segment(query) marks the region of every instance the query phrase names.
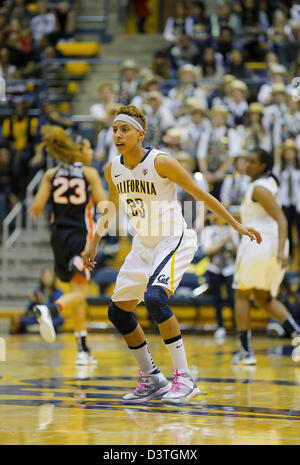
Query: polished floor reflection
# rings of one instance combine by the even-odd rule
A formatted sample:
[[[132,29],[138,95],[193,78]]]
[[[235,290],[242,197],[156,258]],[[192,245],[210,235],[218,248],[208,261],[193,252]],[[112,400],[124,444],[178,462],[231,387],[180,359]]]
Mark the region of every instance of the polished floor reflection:
[[[203,394],[184,406],[173,406],[164,404],[157,400],[139,405],[124,405],[120,400],[122,395],[136,386],[137,368],[135,362],[119,336],[115,334],[89,334],[89,342],[99,362],[97,367],[75,367],[75,338],[70,334],[61,334],[53,345],[44,344],[38,335],[6,336],[6,362],[0,361],[0,445],[34,444],[123,445],[141,444],[146,445],[233,445],[260,444],[285,445],[300,444],[300,361],[297,365],[290,357],[291,348],[287,339],[272,339],[257,336],[253,338],[258,363],[256,367],[234,367],[230,362],[233,352],[238,349],[235,337],[227,337],[224,343],[217,344],[213,336],[193,335],[183,335],[190,365]],[[149,334],[148,339],[154,360],[167,377],[172,377],[168,355],[159,336]]]

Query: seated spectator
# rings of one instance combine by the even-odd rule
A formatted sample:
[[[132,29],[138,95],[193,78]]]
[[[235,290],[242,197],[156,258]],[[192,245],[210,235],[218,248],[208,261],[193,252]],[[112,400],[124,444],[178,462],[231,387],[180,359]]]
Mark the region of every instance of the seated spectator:
[[[178,40],[176,44],[170,50],[169,55],[171,71],[172,77],[176,77],[178,70],[183,66],[187,64],[195,64],[198,60],[199,53],[198,48],[192,40],[186,35],[182,35]]]
[[[163,149],[165,151],[175,158],[177,158],[177,156],[183,149],[183,141],[184,143],[183,131],[181,128],[175,127],[170,127],[166,132],[166,133],[163,137],[164,146]]]
[[[37,1],[36,6],[37,14],[31,19],[30,23],[30,27],[35,44],[38,44],[42,37],[54,32],[56,25],[56,18],[54,12],[48,12],[47,6],[47,2],[43,0],[39,0],[41,1]]]
[[[164,135],[168,129],[174,125],[174,117],[171,110],[168,106],[164,104],[163,96],[161,92],[157,91],[151,91],[145,101],[144,111],[147,118],[147,131],[143,143],[144,147],[150,146],[157,147],[161,144]]]
[[[240,5],[236,5],[236,1],[234,7],[231,8],[229,2],[225,1],[220,1],[222,2],[217,2],[217,12],[210,15],[210,23],[211,33],[214,38],[219,38],[222,34],[222,26],[229,28],[233,35],[239,34],[241,27],[241,22],[240,18],[241,14],[241,10]]]
[[[232,29],[227,25],[223,25],[221,28],[220,33],[216,40],[215,44],[215,48],[222,58],[222,64],[225,69],[228,69],[231,61],[231,53],[233,49],[240,49],[242,48],[239,42],[235,41],[234,38]]]
[[[274,84],[273,84],[271,89],[272,95],[272,103],[265,107],[264,111],[263,122],[264,129],[267,134],[270,133],[272,148],[278,147],[282,144],[285,124],[286,124],[286,116],[288,111],[287,106],[287,91],[285,85],[279,82]]]
[[[293,229],[297,230],[298,242],[300,244],[300,205],[299,201],[300,197],[300,168],[299,149],[292,139],[287,139],[282,146],[281,154],[275,158],[274,163],[273,172],[279,180],[279,200],[288,222],[288,234],[290,250],[290,256],[292,260],[295,256],[295,248],[296,244],[294,240]]]
[[[185,25],[185,32],[190,39],[197,45],[199,51],[200,53],[205,45],[206,45],[210,38],[210,25],[209,20],[206,14],[206,7],[204,1],[193,1],[191,5],[191,15],[186,18]]]
[[[269,50],[277,55],[280,53],[280,47],[284,44],[287,39],[287,34],[285,28],[285,26],[288,20],[284,13],[280,10],[277,10],[274,15],[272,23],[267,32],[268,48]]]
[[[246,120],[247,115],[248,105],[247,99],[249,95],[248,86],[242,81],[238,80],[234,80],[231,84],[231,93],[229,101],[227,105],[229,112],[229,125],[233,127],[244,125]]]
[[[9,34],[13,33],[16,34],[16,38],[17,38],[16,42],[17,48],[18,48],[22,51],[27,54],[29,59],[31,58],[31,53],[33,49],[33,45],[31,37],[29,30],[23,28],[21,23],[19,19],[15,18],[10,21],[8,28],[8,32]]]
[[[165,26],[163,33],[163,38],[167,41],[169,45],[176,45],[179,39],[185,32],[186,7],[185,2],[178,1],[175,6],[174,16],[168,17]]]
[[[154,54],[150,67],[150,71],[155,75],[160,77],[164,79],[169,79],[170,77],[169,67],[168,56],[166,52],[158,51]]]
[[[28,115],[28,109],[25,102],[21,102],[16,104],[12,115],[4,119],[3,123],[2,134],[4,140],[8,144],[14,155],[14,174],[19,191],[24,195],[29,173],[29,160],[33,157],[34,138],[36,134],[37,126],[37,118]]]
[[[218,88],[221,80],[224,74],[224,69],[220,62],[215,51],[213,47],[204,47],[202,57],[199,66],[199,78],[203,87],[208,95],[213,91]]]
[[[116,90],[114,84],[110,81],[103,80],[98,84],[97,89],[98,99],[98,103],[94,103],[90,108],[90,114],[94,119],[94,120],[98,122],[98,130],[102,129],[102,127],[107,126],[106,115],[106,111],[109,106],[113,104],[116,100]]]
[[[230,54],[230,62],[228,68],[228,73],[234,75],[237,79],[242,80],[247,79],[251,79],[254,77],[253,72],[249,69],[247,67],[245,63],[245,58],[243,52],[239,49],[233,49]]]
[[[8,47],[1,47],[0,50],[0,76],[7,80],[11,79],[17,68],[11,61],[10,54]]]
[[[223,75],[222,79],[218,88],[211,93],[208,97],[207,102],[208,100],[208,107],[210,108],[214,106],[219,105],[226,107],[227,107],[229,102],[231,91],[231,84],[235,79],[234,75],[226,74],[224,75]]]
[[[179,80],[179,84],[175,87],[169,91],[168,96],[172,102],[172,110],[175,117],[179,115],[179,110],[180,106],[186,99],[190,97],[194,97],[198,99],[199,103],[203,105],[206,109],[207,105],[206,97],[204,91],[199,87],[197,83],[198,77],[198,71],[196,67],[190,64],[186,64],[179,69],[178,74]]]
[[[30,21],[32,17],[32,15],[27,7],[27,3],[26,0],[13,0],[15,1],[11,2],[11,7],[9,15],[10,19],[17,19],[20,21],[22,29],[23,28],[28,29],[30,25]]]
[[[32,310],[36,304],[41,304],[45,305],[53,303],[64,293],[55,286],[55,277],[54,272],[50,269],[44,269],[42,272],[39,284],[36,288],[29,292],[29,301],[27,304],[26,310],[23,316],[14,317],[12,321],[11,332],[14,333],[39,332],[38,326],[39,326]],[[64,322],[64,318],[59,314],[53,318],[53,324],[56,332],[60,332],[62,326]]]
[[[287,97],[287,111],[285,114],[285,124],[283,128],[283,140],[289,139],[293,139],[298,147],[300,148],[300,102],[292,98],[289,94]]]
[[[140,89],[136,96],[133,99],[130,104],[133,105],[142,110],[144,105],[145,100],[146,100],[150,92],[155,91],[160,91],[161,85],[161,78],[152,74],[147,74],[142,78]],[[172,103],[168,97],[163,95],[163,104],[167,106],[171,109]]]
[[[51,44],[55,46],[58,41],[69,40],[73,38],[75,30],[75,12],[71,6],[67,1],[59,1],[56,6],[54,12],[56,19],[56,25],[55,30],[48,35]]]
[[[138,74],[139,69],[136,63],[132,60],[125,60],[122,64],[120,70],[120,79],[119,86],[117,94],[117,101],[125,105],[128,105],[136,94],[139,87],[139,83]]]
[[[258,71],[258,77],[264,80],[270,80],[270,74],[271,68],[275,63],[275,65],[279,64],[279,59],[277,55],[275,53],[271,52],[267,52],[265,56],[264,63],[265,64],[264,68]]]
[[[120,155],[113,141],[113,133],[111,125],[113,121],[115,114],[119,107],[119,104],[115,103],[108,106],[107,105],[104,119],[105,121],[105,125],[99,132],[97,138],[96,146],[94,152],[94,159],[96,163],[96,167],[100,175],[103,176],[104,174],[104,165],[112,160],[115,156]]]
[[[183,147],[193,158],[196,162],[197,153],[197,149],[199,144],[200,139],[204,133],[208,130],[209,124],[206,113],[206,109],[200,105],[196,100],[189,107],[189,120],[182,127],[183,132],[184,136],[184,142]]]
[[[239,241],[239,236],[237,232],[230,227],[219,217],[212,213],[208,216],[211,224],[204,228],[202,249],[204,253],[210,257],[210,261],[207,267],[210,287],[215,307],[217,324],[218,326],[214,336],[217,338],[224,338],[226,334],[226,330],[224,326],[223,316],[222,312],[223,308],[222,292],[221,292],[223,283],[226,285],[227,295],[232,312],[233,328],[235,323],[234,310],[234,291],[232,287],[235,259],[237,248]]]
[[[18,199],[18,193],[17,186],[15,180],[13,164],[13,156],[12,152],[7,145],[6,146],[3,142],[0,146],[0,223],[2,223],[5,217],[9,212],[11,208],[17,203]]]
[[[261,18],[260,13],[255,0],[245,0],[242,2],[241,23],[241,30],[242,36],[240,39],[244,49],[247,55],[247,59],[251,61],[251,60],[258,61],[262,60],[264,55],[263,49],[260,48],[260,42],[264,40],[264,24],[261,24]]]
[[[272,99],[272,85],[279,82],[284,84],[284,80],[287,75],[287,68],[280,64],[274,64],[270,66],[269,75],[269,79],[267,83],[263,84],[259,89],[257,96],[257,101],[265,105],[271,104]]]
[[[241,147],[241,138],[236,130],[227,126],[228,112],[226,108],[217,105],[210,110],[209,115],[211,126],[205,132],[200,139],[197,151],[197,156],[199,169],[203,174],[210,188],[210,193],[219,199],[222,183],[227,173],[232,171],[234,158],[240,153]]]
[[[287,40],[279,47],[278,54],[280,62],[287,66],[296,59],[297,54],[299,49],[300,33],[300,20],[290,19],[285,27],[285,31],[287,36]]]
[[[259,146],[269,152],[273,149],[272,148],[271,131],[266,132],[262,121],[264,113],[264,106],[257,102],[252,102],[249,106],[247,114],[247,119],[244,126],[239,128],[239,131],[242,137],[243,143],[242,149],[247,150],[251,147],[255,146]]]
[[[241,152],[241,154],[236,156],[234,163],[234,170],[232,174],[228,174],[225,178],[222,185],[220,195],[220,200],[225,207],[229,210],[232,215],[239,219],[240,207],[246,191],[248,185],[250,181],[250,177],[246,173],[247,161],[246,157],[248,152]]]

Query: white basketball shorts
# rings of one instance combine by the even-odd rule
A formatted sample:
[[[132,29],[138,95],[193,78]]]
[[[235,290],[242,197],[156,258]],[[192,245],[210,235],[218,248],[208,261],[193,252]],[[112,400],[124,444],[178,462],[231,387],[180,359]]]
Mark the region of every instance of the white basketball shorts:
[[[195,231],[190,229],[185,229],[181,236],[164,237],[154,248],[147,247],[142,243],[138,235],[133,238],[131,250],[127,256],[119,272],[116,282],[115,288],[111,298],[113,302],[136,300],[140,302],[144,300],[144,294],[148,286],[153,285],[161,286],[169,290],[174,293],[179,284],[184,273],[189,266],[197,249],[197,236]]]
[[[272,234],[262,234],[262,243],[251,242],[248,237],[242,237],[241,241],[238,248],[236,260],[233,284],[233,288],[243,290],[248,290],[253,289],[270,291],[272,296],[276,297],[286,269],[282,269],[277,260],[278,238]],[[289,244],[287,240],[285,250],[286,257],[288,255]]]

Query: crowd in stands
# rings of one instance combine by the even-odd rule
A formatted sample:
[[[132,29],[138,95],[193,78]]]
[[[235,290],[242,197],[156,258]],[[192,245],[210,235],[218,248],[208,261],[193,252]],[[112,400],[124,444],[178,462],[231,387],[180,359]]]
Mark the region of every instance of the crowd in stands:
[[[95,121],[94,163],[102,176],[105,164],[118,154],[112,141],[110,124],[118,104],[134,104],[145,112],[148,125],[144,146],[150,145],[165,150],[186,166],[199,184],[218,198],[235,214],[239,206],[249,180],[245,173],[245,156],[249,147],[258,145],[273,154],[274,160],[273,172],[280,180],[280,199],[289,224],[289,237],[291,245],[291,261],[295,256],[295,248],[300,242],[300,109],[297,79],[300,75],[300,0],[218,0],[215,14],[208,15],[205,1],[176,1],[174,16],[167,18],[163,32],[165,48],[155,53],[148,68],[140,68],[133,59],[125,59],[122,63],[118,82],[101,81],[97,89],[99,98],[90,108],[90,114]],[[41,76],[43,60],[48,57],[54,58],[59,56],[56,46],[59,41],[72,39],[74,32],[74,10],[71,2],[54,1],[49,9],[46,1],[30,2],[23,0],[5,0],[0,3],[0,76],[16,81],[8,89],[8,103],[13,110],[12,116],[4,118],[0,151],[0,221],[15,202],[23,197],[26,184],[36,170],[45,166],[45,155],[40,143],[40,128],[46,122],[53,122],[76,132],[76,126],[70,116],[59,113],[52,103],[44,102],[39,116],[30,115],[29,109],[36,106],[35,95],[31,88],[18,83],[18,79]],[[226,245],[217,252],[228,255]],[[215,223],[210,234],[217,229]],[[212,272],[213,284],[217,281]],[[234,246],[234,238],[229,242]]]

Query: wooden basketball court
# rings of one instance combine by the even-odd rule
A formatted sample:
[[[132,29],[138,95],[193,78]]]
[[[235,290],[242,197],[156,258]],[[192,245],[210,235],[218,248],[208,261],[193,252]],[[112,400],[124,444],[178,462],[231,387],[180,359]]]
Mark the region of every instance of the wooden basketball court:
[[[116,333],[89,334],[89,342],[99,363],[96,367],[76,367],[74,362],[76,351],[74,336],[69,333],[59,334],[54,345],[45,344],[38,335],[6,336],[6,362],[0,362],[0,445],[218,445],[299,445],[300,409],[299,399],[300,363],[293,362],[290,356],[291,348],[287,339],[273,339],[254,335],[253,343],[258,361],[257,367],[234,367],[230,362],[237,345],[236,337],[228,336],[223,344],[217,344],[212,335],[183,334],[190,366],[203,394],[183,407],[164,404],[157,400],[139,405],[125,405],[120,397],[137,385],[137,365],[120,337]],[[168,378],[172,377],[168,354],[159,335],[150,334],[148,340],[155,362]]]

